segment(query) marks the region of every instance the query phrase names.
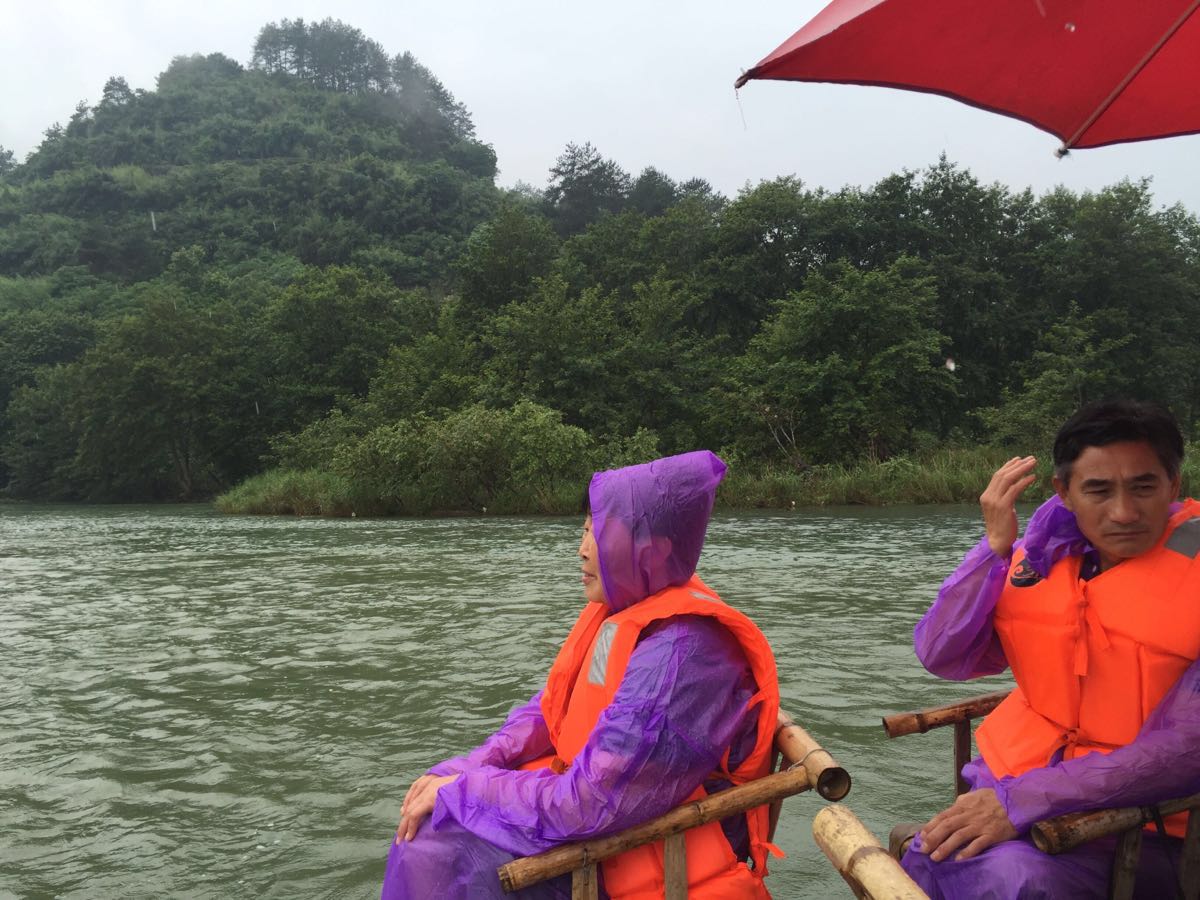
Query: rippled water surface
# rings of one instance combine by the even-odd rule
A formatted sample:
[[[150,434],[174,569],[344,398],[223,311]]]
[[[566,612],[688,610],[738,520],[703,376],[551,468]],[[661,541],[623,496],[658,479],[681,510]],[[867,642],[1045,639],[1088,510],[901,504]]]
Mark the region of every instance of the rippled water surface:
[[[92,508],[0,505],[0,897],[375,898],[403,788],[429,764],[475,744],[536,689],[582,601],[577,576],[578,521],[563,519],[327,520],[220,517],[206,507]],[[785,706],[853,773],[850,805],[882,839],[894,821],[923,818],[950,799],[950,735],[937,733],[887,742],[878,717],[992,688],[939,683],[920,668],[911,651],[911,630],[944,576],[979,534],[975,511],[965,506],[717,515],[700,565],[704,579],[759,623],[776,649]],[[772,864],[771,889],[778,898],[850,896],[812,841],[809,823],[821,800],[808,793],[787,801],[777,842],[789,856]]]

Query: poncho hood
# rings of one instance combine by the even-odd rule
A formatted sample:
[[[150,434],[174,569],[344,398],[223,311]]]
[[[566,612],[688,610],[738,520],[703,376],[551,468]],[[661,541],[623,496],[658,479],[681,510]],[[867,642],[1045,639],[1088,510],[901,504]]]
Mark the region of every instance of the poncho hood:
[[[669,586],[684,584],[694,573],[702,549],[717,487],[726,472],[726,464],[712,452],[704,450],[659,459],[648,463],[595,473],[588,488],[593,532],[597,544],[600,574],[607,604],[615,613]]]

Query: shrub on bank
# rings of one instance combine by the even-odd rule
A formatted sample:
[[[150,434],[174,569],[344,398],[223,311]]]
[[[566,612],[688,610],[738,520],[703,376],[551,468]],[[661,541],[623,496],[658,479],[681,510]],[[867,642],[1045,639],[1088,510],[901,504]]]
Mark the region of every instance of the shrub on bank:
[[[218,508],[226,512],[276,514],[375,515],[474,512],[563,514],[578,511],[581,489],[594,468],[642,461],[658,455],[653,434],[645,431],[597,449],[584,430],[563,424],[559,412],[524,400],[503,411],[476,404],[439,419],[421,416],[384,425],[334,448],[328,470],[276,470],[253,478],[217,499]]]
[[[573,493],[572,506],[577,506],[580,487],[590,472],[589,437],[582,429],[562,424],[559,412],[523,400],[506,411],[474,405],[439,420],[420,417],[377,427],[361,439],[342,447],[334,457],[333,470],[388,512],[404,514],[474,511],[551,513],[562,511],[566,497]]]
[[[737,508],[788,508],[796,506],[975,503],[996,469],[1013,454],[991,447],[941,449],[914,457],[900,456],[884,461],[864,461],[856,464],[814,466],[802,471],[732,466],[718,493],[718,502],[723,506]],[[1039,462],[1039,481],[1026,493],[1030,500],[1050,496],[1050,466],[1048,460]]]
[[[353,513],[366,514],[382,512],[368,504],[354,502],[356,492],[350,482],[335,473],[315,470],[280,470],[276,469],[254,476],[216,498],[215,505],[220,512],[235,514],[349,516]]]

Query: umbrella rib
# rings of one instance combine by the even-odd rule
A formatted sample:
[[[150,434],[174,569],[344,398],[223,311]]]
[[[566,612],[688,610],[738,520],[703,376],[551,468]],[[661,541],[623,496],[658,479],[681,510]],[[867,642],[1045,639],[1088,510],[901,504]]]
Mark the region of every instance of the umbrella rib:
[[[1112,104],[1131,82],[1148,64],[1167,42],[1200,6],[1200,0],[1192,0],[1191,4],[1159,39],[1154,45],[1093,112],[1057,152],[1060,157],[1065,155],[1086,132]]]

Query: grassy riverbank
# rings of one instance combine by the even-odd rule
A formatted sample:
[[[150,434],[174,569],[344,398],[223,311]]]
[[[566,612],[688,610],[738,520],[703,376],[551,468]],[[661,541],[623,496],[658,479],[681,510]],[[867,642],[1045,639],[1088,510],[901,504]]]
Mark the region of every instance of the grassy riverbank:
[[[457,504],[448,506],[416,487],[383,495],[335,473],[317,470],[297,470],[275,469],[253,477],[215,498],[214,503],[219,511],[229,514],[322,516],[342,517],[361,516],[415,515],[524,514],[563,515],[579,512],[583,487],[579,482],[545,485],[524,494],[512,487],[504,487],[478,505]]]
[[[943,449],[912,457],[896,457],[886,461],[812,467],[801,472],[780,468],[739,466],[735,460],[718,493],[718,505],[725,508],[786,508],[837,505],[877,505],[975,502],[997,466],[1013,454],[997,448]],[[500,485],[478,506],[439,507],[435,498],[422,494],[419,485],[403,486],[387,495],[364,488],[339,475],[322,471],[273,470],[250,479],[216,499],[217,508],[226,513],[341,516],[360,515],[403,515],[492,513],[499,514],[574,514],[579,508],[583,479],[544,484],[531,491],[521,491],[517,485]],[[1040,481],[1028,493],[1031,500],[1050,495],[1050,464],[1044,463],[1039,467]]]
[[[911,457],[897,457],[881,462],[818,466],[799,472],[780,468],[739,466],[735,460],[717,495],[718,507],[780,509],[842,505],[872,505],[974,503],[997,467],[1014,454],[1001,448],[946,448]],[[474,513],[568,515],[578,512],[585,479],[545,483],[524,492],[515,484],[502,484],[479,506],[440,504],[414,484],[385,497],[332,472],[313,470],[272,470],[250,479],[216,498],[217,509],[230,514],[349,516],[468,514]],[[1200,489],[1200,446],[1191,445],[1184,460],[1181,496],[1194,496]],[[1027,501],[1038,502],[1052,493],[1050,457],[1046,453],[1038,465],[1038,480],[1025,494]]]

